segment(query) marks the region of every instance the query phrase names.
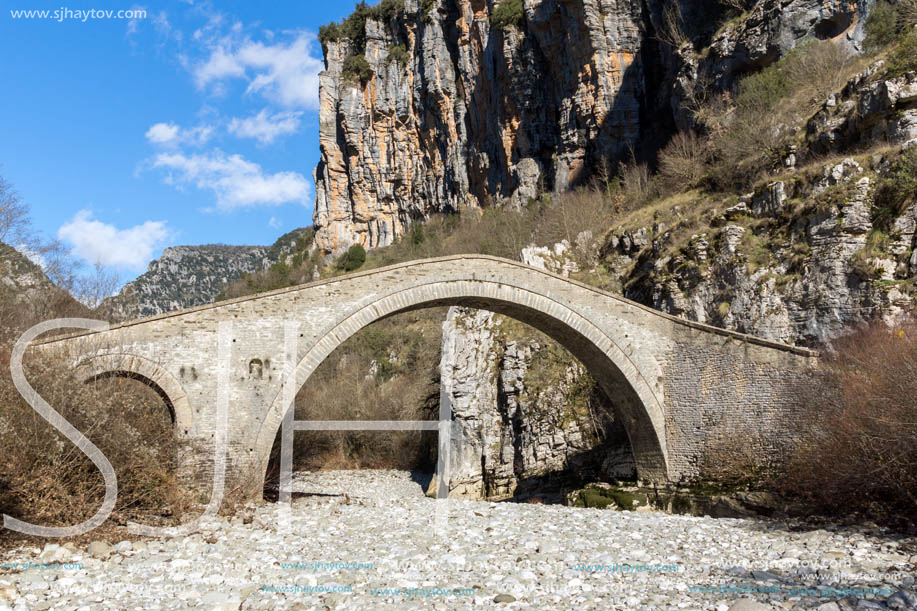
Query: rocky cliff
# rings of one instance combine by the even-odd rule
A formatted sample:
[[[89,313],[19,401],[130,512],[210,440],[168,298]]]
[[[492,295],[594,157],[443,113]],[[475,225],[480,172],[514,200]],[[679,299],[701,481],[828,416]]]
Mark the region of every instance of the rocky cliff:
[[[517,496],[546,491],[552,478],[560,485],[597,478],[635,478],[635,469],[624,427],[614,419],[612,406],[580,364],[554,341],[516,321],[485,311],[451,307],[443,326],[440,403],[451,407],[453,415],[453,435],[450,469],[450,496],[471,498]]]
[[[708,210],[710,226],[689,236],[683,231],[691,225],[680,211],[666,211],[664,220],[622,231],[609,239],[608,264],[619,273],[618,285],[625,295],[669,313],[766,338],[801,345],[819,345],[834,338],[856,325],[881,317],[891,321],[914,305],[917,258],[914,247],[917,206],[913,205],[888,220],[877,219],[872,205],[876,189],[876,168],[885,163],[881,155],[876,160],[847,158],[825,167],[822,175],[768,183],[762,190],[724,209]]]
[[[804,167],[795,168],[794,155],[789,155],[784,172],[760,183],[753,192],[712,200],[698,193],[683,193],[655,205],[651,222],[646,214],[633,214],[609,236],[603,252],[604,263],[616,276],[613,287],[628,297],[673,314],[770,339],[803,345],[824,344],[854,326],[879,317],[889,322],[912,308],[917,290],[917,204],[912,203],[917,172],[917,73],[888,77],[880,60],[849,81],[839,93],[830,96],[805,126],[806,147],[821,157]]]
[[[411,222],[441,211],[454,211],[505,198],[518,204],[543,191],[562,191],[615,168],[620,159],[649,158],[677,125],[684,125],[699,80],[721,90],[738,76],[773,61],[804,38],[835,38],[858,44],[868,0],[762,0],[746,11],[735,10],[736,3],[712,1],[671,3],[658,0],[385,0],[373,8],[363,7],[343,23],[322,30],[326,69],[320,76],[320,162],[315,170],[317,193],[314,220],[318,247],[336,253],[356,241],[368,247],[390,244]]]
[[[267,257],[268,247],[244,246],[205,245],[201,246],[181,246],[166,248],[159,259],[153,260],[145,273],[126,285],[112,303],[113,310],[122,318],[145,317],[183,308],[210,303],[214,300],[223,286],[236,279],[242,274],[264,269],[272,263]]]

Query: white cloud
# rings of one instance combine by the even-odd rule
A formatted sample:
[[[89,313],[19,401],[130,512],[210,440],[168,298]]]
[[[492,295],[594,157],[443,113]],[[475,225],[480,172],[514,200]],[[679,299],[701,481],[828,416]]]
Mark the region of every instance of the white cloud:
[[[209,58],[192,69],[198,87],[204,88],[211,84],[219,85],[222,80],[229,78],[244,78],[248,80],[247,93],[258,93],[275,102],[290,108],[318,109],[318,75],[324,68],[324,61],[312,55],[317,39],[313,33],[301,32],[289,43],[266,44],[246,38],[239,42],[230,37],[225,37],[212,44]]]
[[[233,117],[228,127],[229,132],[241,138],[253,138],[263,145],[269,144],[279,137],[295,133],[299,127],[300,123],[301,112],[282,112],[268,115],[267,110],[263,109],[256,115],[242,119]]]
[[[148,141],[154,144],[166,146],[175,146],[180,144],[203,145],[213,136],[213,126],[203,125],[193,128],[183,128],[173,123],[168,123],[160,122],[151,126],[148,130],[145,135]]]
[[[165,144],[175,142],[178,136],[180,129],[177,125],[170,123],[169,124],[160,122],[151,126],[145,135],[148,141],[157,144]]]
[[[248,161],[237,154],[227,156],[223,151],[215,150],[207,154],[186,155],[181,153],[162,153],[156,156],[152,163],[153,167],[175,171],[164,179],[167,184],[180,185],[184,183],[193,184],[198,188],[211,190],[215,192],[219,209],[225,210],[262,205],[276,205],[293,202],[303,204],[312,197],[312,186],[300,173],[290,171],[265,174],[259,164]]]
[[[101,265],[142,270],[152,258],[155,247],[169,237],[170,233],[163,221],[148,221],[127,229],[119,229],[112,225],[93,219],[90,210],[81,210],[66,224],[59,229],[57,237],[73,245],[72,253],[93,264],[101,263]]]
[[[269,220],[268,225],[270,228],[277,229],[281,228],[283,226],[283,222],[272,215]]]
[[[245,68],[237,59],[232,52],[226,49],[222,46],[219,46],[212,51],[209,59],[203,64],[194,69],[194,76],[199,87],[203,88],[210,82],[230,77],[237,78],[245,77]]]
[[[127,25],[126,36],[129,38],[135,34],[139,30],[140,19],[135,17],[129,19]],[[144,7],[135,4],[130,7],[132,11],[144,10]]]
[[[159,13],[152,15],[152,22],[154,27],[161,38],[165,40],[172,39],[179,43],[182,42],[184,36],[182,31],[173,27],[168,18],[166,11],[160,11]]]

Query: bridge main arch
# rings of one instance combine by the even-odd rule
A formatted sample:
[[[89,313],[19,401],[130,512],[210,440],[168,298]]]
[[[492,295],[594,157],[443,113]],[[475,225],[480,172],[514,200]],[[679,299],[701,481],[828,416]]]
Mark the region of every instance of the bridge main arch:
[[[650,355],[641,355],[639,367],[621,346],[627,338],[624,326],[600,328],[586,316],[535,287],[500,279],[466,279],[436,280],[391,292],[373,302],[339,316],[309,345],[301,348],[293,380],[297,394],[324,359],[346,340],[373,322],[406,311],[439,306],[464,306],[493,311],[524,322],[550,336],[580,360],[614,404],[617,416],[622,419],[630,441],[639,479],[664,482],[669,478],[669,468],[665,429],[664,402],[650,383],[662,370]],[[262,481],[268,466],[271,448],[282,423],[285,412],[294,406],[284,404],[282,387],[276,394],[258,431],[254,447],[255,469]]]

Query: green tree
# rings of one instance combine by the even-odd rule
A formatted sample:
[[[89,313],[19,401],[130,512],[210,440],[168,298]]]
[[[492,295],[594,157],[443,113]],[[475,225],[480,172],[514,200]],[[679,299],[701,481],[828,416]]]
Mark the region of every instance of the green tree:
[[[343,63],[342,73],[345,79],[355,82],[364,83],[372,77],[373,71],[366,58],[362,55],[352,55],[346,59]]]
[[[901,76],[908,72],[917,70],[917,30],[912,30],[900,39],[898,43],[889,54],[888,69],[888,77],[896,77]]]
[[[524,13],[522,0],[501,0],[499,4],[493,9],[490,18],[491,25],[496,28],[504,30],[511,26],[517,26],[522,23]]]
[[[896,9],[891,4],[884,0],[880,0],[873,7],[866,21],[866,36],[864,40],[864,50],[870,53],[875,53],[892,43],[895,39],[897,32],[898,15]]]
[[[339,262],[339,267],[343,270],[349,272],[359,269],[365,262],[366,258],[366,251],[362,245],[358,244],[353,244],[342,256]]]

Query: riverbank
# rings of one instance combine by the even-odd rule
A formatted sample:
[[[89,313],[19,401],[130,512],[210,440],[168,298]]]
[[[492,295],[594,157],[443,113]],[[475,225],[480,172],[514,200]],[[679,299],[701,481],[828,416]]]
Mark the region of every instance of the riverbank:
[[[90,545],[26,547],[4,553],[0,562],[20,567],[0,569],[0,610],[106,608],[311,609],[408,608],[716,609],[726,611],[745,598],[766,606],[754,609],[817,609],[831,611],[855,607],[907,609],[916,604],[914,573],[917,540],[844,528],[799,531],[786,522],[752,519],[719,519],[642,511],[608,511],[552,505],[474,501],[437,501],[424,497],[422,483],[404,471],[331,471],[296,474],[291,529],[282,529],[280,508],[273,504],[250,505],[234,516],[209,520],[200,532],[187,537],[129,542],[96,542]],[[437,507],[447,506],[445,529],[437,530]]]

